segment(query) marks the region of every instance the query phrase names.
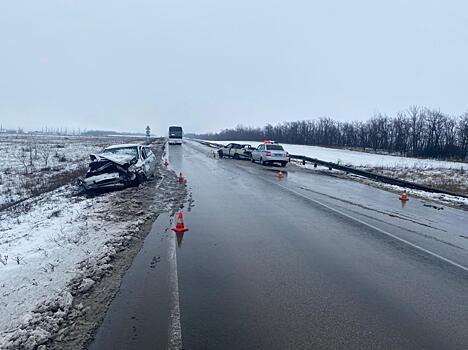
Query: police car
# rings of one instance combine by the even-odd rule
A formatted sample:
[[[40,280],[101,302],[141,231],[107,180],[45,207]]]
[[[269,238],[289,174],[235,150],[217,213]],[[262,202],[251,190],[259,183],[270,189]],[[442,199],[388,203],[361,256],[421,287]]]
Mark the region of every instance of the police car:
[[[262,144],[260,144],[257,148],[252,151],[251,159],[252,163],[257,161],[261,164],[264,165],[277,163],[284,167],[290,160],[289,153],[285,151],[283,147],[278,143],[274,141],[267,140]]]

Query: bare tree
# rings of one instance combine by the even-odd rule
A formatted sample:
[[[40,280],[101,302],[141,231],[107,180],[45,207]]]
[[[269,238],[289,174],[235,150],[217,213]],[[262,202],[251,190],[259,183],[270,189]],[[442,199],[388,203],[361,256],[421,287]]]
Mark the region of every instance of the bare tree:
[[[50,156],[51,156],[52,148],[49,142],[46,142],[42,144],[39,149],[39,153],[44,163],[44,166],[47,167]]]
[[[468,112],[458,119],[438,111],[412,105],[407,111],[398,114],[393,118],[385,115],[379,114],[367,121],[343,122],[336,121],[330,118],[321,118],[317,120],[295,121],[282,123],[274,126],[269,124],[262,128],[253,128],[240,125],[233,129],[226,129],[214,134],[196,135],[196,137],[215,140],[233,140],[260,141],[264,139],[272,139],[280,142],[313,145],[348,147],[355,147],[365,149],[371,148],[375,151],[381,151],[398,152],[403,155],[466,159],[468,155]]]
[[[457,131],[458,137],[459,143],[460,141],[461,155],[464,160],[467,157],[468,153],[468,112],[465,113],[465,114],[461,116],[459,121]]]
[[[21,164],[23,166],[24,172],[25,174],[29,174],[29,166],[27,152],[25,148],[23,147],[21,147],[19,151],[20,152],[15,153],[14,156]]]

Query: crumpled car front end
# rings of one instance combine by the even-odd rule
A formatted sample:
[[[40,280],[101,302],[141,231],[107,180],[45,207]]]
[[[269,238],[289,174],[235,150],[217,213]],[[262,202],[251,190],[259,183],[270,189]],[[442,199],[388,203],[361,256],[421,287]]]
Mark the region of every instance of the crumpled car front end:
[[[133,157],[122,158],[100,155],[90,155],[91,161],[85,177],[81,182],[81,186],[87,191],[101,189],[118,189],[127,187],[135,184],[138,180],[141,169],[137,166],[137,159]]]

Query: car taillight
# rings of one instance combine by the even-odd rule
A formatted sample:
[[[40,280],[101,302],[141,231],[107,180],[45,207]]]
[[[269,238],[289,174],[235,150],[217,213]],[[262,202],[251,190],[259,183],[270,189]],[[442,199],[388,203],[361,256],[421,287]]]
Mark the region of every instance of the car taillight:
[[[272,153],[271,152],[267,152],[266,155],[267,156],[272,156]]]

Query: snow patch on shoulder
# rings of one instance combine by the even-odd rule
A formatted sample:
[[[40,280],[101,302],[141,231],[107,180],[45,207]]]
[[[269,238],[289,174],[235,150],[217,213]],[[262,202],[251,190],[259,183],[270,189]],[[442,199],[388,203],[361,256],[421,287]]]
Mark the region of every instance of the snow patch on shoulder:
[[[70,197],[71,187],[65,187],[42,196],[30,203],[31,209],[19,215],[12,211],[0,211],[0,303],[4,317],[0,318],[0,349],[34,349],[60,334],[62,325],[66,318],[81,313],[80,306],[73,306],[73,297],[90,291],[94,287],[95,283],[112,270],[111,262],[117,252],[124,249],[139,231],[142,224],[154,215],[154,212],[141,210],[141,203],[134,194],[125,198],[125,191],[111,193],[95,198]],[[134,191],[139,189],[128,189]]]

